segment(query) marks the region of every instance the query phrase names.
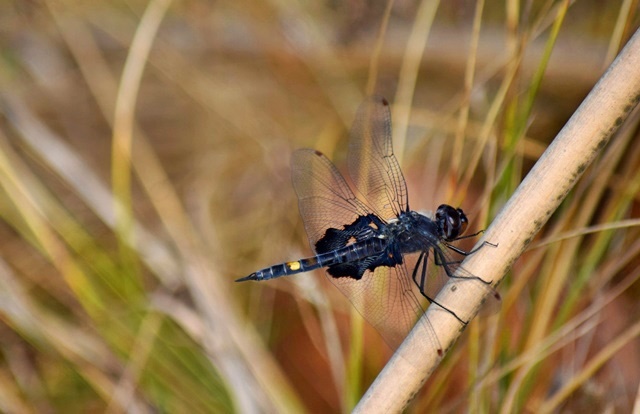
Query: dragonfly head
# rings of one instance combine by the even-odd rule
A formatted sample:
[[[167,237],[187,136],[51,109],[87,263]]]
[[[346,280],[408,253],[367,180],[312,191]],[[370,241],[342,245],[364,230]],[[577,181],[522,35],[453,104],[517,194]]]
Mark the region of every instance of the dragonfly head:
[[[449,205],[444,204],[439,206],[436,212],[436,222],[441,233],[442,238],[446,241],[451,241],[455,240],[465,232],[468,224],[468,220],[462,209],[458,208],[456,209]]]

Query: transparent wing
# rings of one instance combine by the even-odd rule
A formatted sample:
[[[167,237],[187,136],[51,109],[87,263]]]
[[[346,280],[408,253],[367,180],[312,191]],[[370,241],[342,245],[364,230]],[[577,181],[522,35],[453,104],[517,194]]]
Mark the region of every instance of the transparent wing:
[[[398,162],[393,152],[391,132],[391,118],[388,100],[378,96],[372,96],[360,105],[351,130],[348,157],[348,163],[349,173],[358,191],[363,195],[367,202],[381,218],[387,221],[396,217],[403,211],[408,211],[408,200],[406,184]]]
[[[328,228],[342,229],[346,225],[354,222],[358,216],[369,214],[368,208],[356,198],[340,173],[328,158],[318,151],[310,149],[301,149],[294,152],[292,158],[292,179],[294,188],[298,198],[300,212],[311,247],[315,251],[315,244],[325,233]]]
[[[424,344],[425,352],[432,351],[442,354],[442,347],[429,320],[421,317],[424,313],[422,302],[426,304],[426,300],[419,299],[419,292],[411,280],[406,267],[403,263],[394,267],[377,267],[374,272],[367,271],[360,280],[345,277],[339,278],[328,277],[335,286],[346,295],[357,310],[379,332],[390,347],[395,350],[402,342],[417,322],[417,329],[423,330],[423,337],[430,339]],[[421,351],[419,355],[425,355]]]

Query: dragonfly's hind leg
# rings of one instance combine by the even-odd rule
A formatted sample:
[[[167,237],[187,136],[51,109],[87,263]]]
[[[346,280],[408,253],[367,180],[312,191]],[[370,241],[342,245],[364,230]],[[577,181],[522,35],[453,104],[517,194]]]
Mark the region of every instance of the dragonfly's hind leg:
[[[420,255],[412,273],[412,278],[422,296],[426,298],[429,302],[435,304],[449,313],[454,317],[462,324],[466,326],[469,322],[463,320],[453,311],[444,306],[438,302],[434,299],[427,295],[425,288],[426,281],[427,279],[428,251],[422,251]],[[419,268],[421,268],[419,281],[417,278]],[[434,257],[438,257],[437,253]]]

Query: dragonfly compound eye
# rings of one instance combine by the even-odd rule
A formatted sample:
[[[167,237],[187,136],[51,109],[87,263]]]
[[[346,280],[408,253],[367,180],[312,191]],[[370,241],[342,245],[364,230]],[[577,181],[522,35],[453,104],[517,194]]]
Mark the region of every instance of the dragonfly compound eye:
[[[459,208],[456,209],[448,205],[444,204],[438,207],[436,214],[436,221],[440,226],[444,240],[449,241],[456,240],[459,236],[465,232],[468,224],[468,220],[464,212]]]

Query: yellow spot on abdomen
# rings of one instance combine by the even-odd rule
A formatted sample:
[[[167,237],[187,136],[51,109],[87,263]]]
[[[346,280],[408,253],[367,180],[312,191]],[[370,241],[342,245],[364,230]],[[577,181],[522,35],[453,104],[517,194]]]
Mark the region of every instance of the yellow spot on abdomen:
[[[289,269],[295,271],[300,269],[301,267],[299,260],[294,262],[287,262],[286,264]]]

